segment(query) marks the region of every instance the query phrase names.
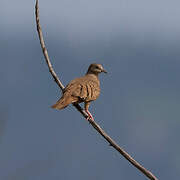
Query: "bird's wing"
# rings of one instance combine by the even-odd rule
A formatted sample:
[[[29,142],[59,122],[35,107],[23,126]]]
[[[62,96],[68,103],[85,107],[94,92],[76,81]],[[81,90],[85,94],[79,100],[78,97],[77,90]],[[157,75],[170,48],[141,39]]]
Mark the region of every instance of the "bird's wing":
[[[88,76],[84,76],[80,78],[77,78],[71,81],[67,86],[65,90],[65,94],[71,94],[71,96],[80,98],[83,101],[91,101],[96,100],[99,95],[100,92],[99,81],[97,81]]]
[[[83,100],[84,99],[87,97],[87,91],[85,87],[86,81],[85,83],[86,79],[85,81],[84,77],[79,77],[81,78],[77,78],[73,80],[69,83],[65,89],[65,90],[64,94],[68,94],[72,96],[73,97],[79,98]]]
[[[89,96],[87,97],[87,101],[93,101],[97,99],[100,93],[100,89],[99,82],[92,80],[90,81],[89,81],[87,85],[87,89],[89,92]]]

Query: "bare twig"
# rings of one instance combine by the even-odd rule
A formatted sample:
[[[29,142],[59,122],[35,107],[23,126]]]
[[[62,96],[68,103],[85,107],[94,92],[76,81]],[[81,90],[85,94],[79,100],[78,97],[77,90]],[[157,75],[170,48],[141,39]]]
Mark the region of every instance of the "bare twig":
[[[35,9],[36,21],[37,29],[38,33],[41,46],[45,59],[49,69],[49,71],[53,77],[55,81],[62,91],[64,90],[64,86],[59,79],[52,66],[47,50],[45,46],[45,44],[41,28],[40,23],[39,17],[39,13],[38,0],[36,2]],[[88,117],[87,113],[82,109],[80,105],[76,104],[73,104],[80,113],[86,118]]]
[[[125,158],[134,166],[138,169],[147,177],[151,180],[158,180],[151,172],[146,169],[136,161],[126,152],[109,136],[104,131],[96,122],[90,119],[89,122],[106,140],[107,141],[109,142],[110,146],[114,147],[121,155]],[[40,42],[46,62],[48,66],[49,70],[55,81],[62,91],[64,90],[64,86],[63,85],[56,74],[53,68],[48,55],[47,49],[46,49],[40,24],[39,17],[39,13],[38,0],[36,0],[36,4],[35,9],[36,19],[37,29],[40,41]],[[79,104],[73,104],[73,105],[86,119],[88,116],[84,110],[83,110]]]
[[[52,64],[51,64],[47,50],[45,46],[45,42],[44,41],[42,32],[40,24],[39,15],[38,0],[36,2],[35,10],[36,16],[36,21],[37,29],[40,41],[41,47],[43,51],[44,56],[46,60],[46,62],[48,66],[50,72],[54,79],[57,84],[61,89],[63,92],[64,87],[60,80],[59,79],[57,75],[53,69]]]

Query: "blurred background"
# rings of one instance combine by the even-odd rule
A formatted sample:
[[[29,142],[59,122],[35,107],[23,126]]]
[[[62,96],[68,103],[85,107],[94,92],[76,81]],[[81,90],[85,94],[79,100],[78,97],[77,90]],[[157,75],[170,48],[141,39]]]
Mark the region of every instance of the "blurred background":
[[[99,99],[91,104],[90,110],[94,115],[96,121],[113,139],[139,162],[156,175],[160,179],[168,179],[179,180],[180,172],[180,145],[179,141],[180,133],[180,80],[180,34],[179,12],[180,0],[153,0],[149,1],[145,0],[51,0],[39,0],[40,18],[46,44],[54,69],[65,85],[72,79],[83,75],[92,62],[102,63],[109,74],[100,76],[102,90]],[[60,97],[61,93],[48,71],[40,46],[35,23],[34,6],[36,1],[19,0],[15,1],[9,0],[1,0],[0,4],[0,44],[1,50],[0,57],[1,61],[0,72],[0,179],[5,180],[65,180],[74,179],[85,180],[100,179],[104,180],[115,179],[122,179],[145,180],[144,176],[112,148],[108,144],[87,122],[72,106],[60,111],[49,108]]]

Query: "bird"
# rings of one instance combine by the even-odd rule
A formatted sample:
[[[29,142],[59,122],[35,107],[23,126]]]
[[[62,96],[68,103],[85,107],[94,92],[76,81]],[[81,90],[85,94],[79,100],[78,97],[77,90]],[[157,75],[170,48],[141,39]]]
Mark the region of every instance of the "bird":
[[[94,120],[93,116],[92,115],[89,111],[88,108],[89,110],[90,103],[98,98],[100,94],[100,82],[98,76],[101,72],[107,73],[107,72],[103,67],[101,64],[94,63],[90,65],[85,75],[81,77],[75,79],[69,82],[69,83],[65,88],[63,91],[62,97],[53,105],[51,107],[55,109],[60,110],[65,108],[70,104],[74,103],[75,104],[84,103],[84,107],[85,111],[88,115],[87,120],[92,119],[90,120]]]

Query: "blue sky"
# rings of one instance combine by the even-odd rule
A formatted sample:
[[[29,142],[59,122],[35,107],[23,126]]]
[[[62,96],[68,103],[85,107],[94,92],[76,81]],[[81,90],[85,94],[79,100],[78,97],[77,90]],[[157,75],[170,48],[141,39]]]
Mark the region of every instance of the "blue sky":
[[[178,180],[180,169],[180,158],[179,154],[180,146],[178,142],[180,122],[179,118],[180,96],[179,72],[180,64],[180,36],[179,11],[180,1],[169,1],[115,0],[67,1],[69,0],[55,1],[39,0],[40,18],[48,51],[55,70],[65,85],[72,79],[83,75],[91,62],[102,63],[109,73],[100,76],[101,84],[101,95],[97,101],[92,103],[90,109],[96,120],[108,133],[121,146],[148,169],[152,171],[160,179],[171,179]],[[62,111],[55,111],[49,107],[60,97],[59,90],[49,73],[41,51],[35,25],[34,7],[35,1],[18,1],[2,0],[0,8],[0,19],[1,32],[0,39],[1,55],[0,80],[1,84],[0,105],[0,179],[6,180],[67,179],[108,179],[113,178],[142,180],[146,177],[141,174],[108,145],[82,117],[78,112],[70,106]]]

